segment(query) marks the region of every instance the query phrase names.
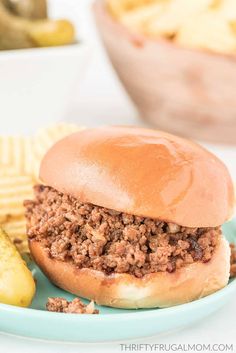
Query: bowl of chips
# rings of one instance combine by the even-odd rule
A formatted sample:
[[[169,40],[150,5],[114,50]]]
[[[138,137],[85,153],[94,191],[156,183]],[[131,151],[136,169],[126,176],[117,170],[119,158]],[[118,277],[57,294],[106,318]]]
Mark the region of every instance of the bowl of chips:
[[[141,117],[150,124],[164,130],[194,138],[227,143],[236,143],[235,135],[236,131],[236,102],[235,98],[236,86],[236,11],[235,0],[105,0],[97,0],[94,6],[95,19],[106,49],[113,65],[120,79],[136,106]]]

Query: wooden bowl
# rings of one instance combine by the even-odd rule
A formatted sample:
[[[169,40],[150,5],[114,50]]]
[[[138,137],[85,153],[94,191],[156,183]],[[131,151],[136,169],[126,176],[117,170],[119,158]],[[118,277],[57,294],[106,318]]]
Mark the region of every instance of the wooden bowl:
[[[134,34],[113,19],[107,11],[103,0],[97,0],[94,5],[96,23],[111,61],[119,77],[138,110],[141,117],[157,128],[193,138],[217,142],[236,144],[236,56],[218,54],[205,51],[182,48],[168,40],[153,40],[138,34]]]

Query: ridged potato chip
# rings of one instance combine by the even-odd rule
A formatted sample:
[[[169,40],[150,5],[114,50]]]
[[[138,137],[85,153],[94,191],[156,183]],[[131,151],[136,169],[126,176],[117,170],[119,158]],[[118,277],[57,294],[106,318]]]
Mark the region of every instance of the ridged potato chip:
[[[7,222],[2,224],[2,228],[6,231],[11,239],[12,239],[12,236],[14,236],[13,241],[17,243],[18,240],[22,240],[22,238],[24,238],[26,231],[26,220],[24,216],[21,216],[21,217],[13,219],[9,218],[9,222],[8,220]]]
[[[228,21],[236,21],[236,1],[234,0],[219,0],[218,2],[218,6],[215,7],[219,15],[226,19]]]
[[[6,176],[1,176],[0,179],[0,222],[3,223],[9,218],[22,216],[24,213],[23,201],[26,199],[32,198],[33,194],[32,188],[34,183],[32,177],[24,175],[10,175]]]
[[[10,173],[7,174],[7,171],[4,175],[0,175],[0,226],[8,233],[11,240],[16,245],[20,252],[29,252],[28,247],[26,231],[26,222],[24,216],[25,210],[23,206],[23,201],[27,199],[32,199],[33,195],[33,189],[34,182],[32,177],[25,175],[19,175],[12,172],[12,169],[9,169]]]
[[[120,22],[126,26],[126,27],[139,32],[144,33],[146,32],[146,26],[147,28],[149,22],[153,20],[153,18],[158,19],[163,13],[165,9],[166,3],[165,1],[162,1],[155,3],[144,6],[138,7],[131,11],[127,12],[124,13],[120,18]]]
[[[157,18],[153,17],[151,21],[147,23],[145,31],[148,35],[156,37],[160,36],[169,37],[173,36],[178,30],[190,17],[198,15],[204,11],[208,10],[210,5],[211,5],[213,0],[171,0],[165,8],[165,12],[161,16]]]
[[[77,126],[79,125],[65,123],[61,123],[54,126],[53,126],[43,129],[40,130],[36,135],[33,142],[33,166],[32,164],[33,171],[33,175],[36,180],[38,180],[39,172],[39,167],[42,159],[45,154],[48,150],[54,143],[72,133],[80,130],[84,128]]]
[[[12,176],[16,175],[16,171],[15,167],[7,165],[1,165],[0,163],[0,178],[6,176]]]
[[[120,16],[128,11],[130,11],[137,8],[141,6],[145,6],[150,4],[162,1],[164,0],[106,0],[107,5],[109,10],[112,14],[114,17],[119,18]],[[167,1],[169,0],[165,0]]]
[[[2,136],[0,139],[0,164],[1,168],[5,169],[7,175],[12,168],[12,174],[17,172],[21,174],[32,175],[32,162],[33,158],[32,151],[32,138],[19,136]],[[0,174],[1,176],[1,171]]]
[[[175,39],[177,43],[183,46],[193,48],[198,48],[210,50],[221,53],[236,53],[236,36],[234,33],[230,23],[226,21],[223,17],[213,12],[208,12],[210,13],[205,13],[193,19],[189,19],[180,29]]]
[[[28,243],[26,233],[26,220],[24,216],[20,216],[19,218],[9,218],[6,222],[1,224],[2,229],[6,232],[11,240],[22,254],[28,252]]]
[[[35,137],[12,136],[8,137],[0,137],[0,226],[8,233],[10,238],[15,244],[21,253],[28,252],[28,247],[26,231],[26,222],[24,216],[24,212],[23,201],[27,199],[32,199],[33,195],[33,185],[38,182],[39,166],[43,156],[54,143],[60,139],[82,128],[73,124],[61,123],[54,126],[40,130]]]

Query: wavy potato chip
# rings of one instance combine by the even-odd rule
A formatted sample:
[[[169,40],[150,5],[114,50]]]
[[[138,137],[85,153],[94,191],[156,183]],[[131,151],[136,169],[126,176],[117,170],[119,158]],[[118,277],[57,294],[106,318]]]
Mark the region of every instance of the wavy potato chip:
[[[33,161],[32,163],[33,175],[36,180],[38,180],[39,172],[39,168],[41,161],[43,157],[50,147],[59,140],[67,136],[72,133],[83,129],[83,127],[79,127],[78,125],[65,123],[60,123],[55,126],[47,127],[49,128],[42,129],[37,133],[33,141]]]
[[[55,142],[68,135],[81,129],[83,129],[74,124],[70,124],[62,123],[55,126],[51,126],[44,129],[39,130],[37,134],[35,136],[33,143],[34,152],[34,156],[37,155],[35,156],[43,157],[43,156],[46,152]]]
[[[11,239],[12,235],[14,240],[17,236],[17,239],[23,240],[21,239],[24,238],[26,233],[26,221],[25,217],[21,216],[21,217],[13,219],[9,218],[10,219],[6,222],[2,224],[2,228],[7,232]]]
[[[15,244],[21,253],[29,251],[28,247],[26,231],[24,213],[23,201],[27,199],[31,199],[33,195],[33,185],[34,183],[32,177],[23,175],[19,175],[13,174],[10,168],[10,174],[0,175],[0,226],[8,233],[10,238]]]
[[[206,49],[221,53],[236,53],[236,37],[231,26],[229,22],[228,22],[218,14],[211,12],[201,14],[201,15],[192,19],[185,23],[180,29],[175,39],[178,44],[188,47]]]
[[[32,152],[32,138],[27,137],[15,136],[0,137],[0,169],[5,168],[5,173],[8,174],[12,168],[12,174],[17,173],[29,175],[33,174],[32,173],[32,161],[33,157]],[[0,173],[1,176],[1,170]]]
[[[236,19],[236,1],[234,0],[219,0],[218,3],[218,5],[214,8],[217,10],[218,14],[224,18],[229,21],[235,21]]]
[[[0,176],[21,175],[38,176],[39,165],[43,156],[50,147],[58,140],[72,133],[81,129],[81,128],[74,124],[61,123],[39,131],[34,138],[30,137],[16,136],[0,136]]]
[[[158,18],[162,15],[164,10],[165,10],[166,2],[162,1],[163,2],[158,2],[144,6],[138,7],[131,11],[127,12],[124,13],[120,18],[120,22],[132,30],[136,30],[139,32],[145,33],[146,31],[146,27],[150,21],[152,21],[153,18],[157,19]]]
[[[39,166],[43,156],[54,143],[60,139],[82,128],[73,124],[61,123],[54,126],[40,130],[34,138],[18,136],[0,137],[0,226],[9,234],[10,238],[15,244],[21,253],[28,251],[27,237],[26,233],[24,213],[23,201],[27,199],[32,199],[33,195],[33,185],[38,181]]]
[[[209,9],[209,7],[212,3],[213,0],[171,0],[167,5],[164,12],[161,16],[157,18],[153,17],[153,18],[146,26],[146,33],[151,36],[173,36],[178,30],[190,17],[195,16]]]
[[[13,217],[19,217],[24,215],[24,211],[23,202],[25,199],[29,199],[33,197],[33,192],[32,188],[34,183],[32,177],[23,175],[9,175],[7,176],[1,176],[0,179],[0,223],[4,223],[9,219]]]
[[[6,222],[1,224],[2,229],[6,232],[11,240],[16,246],[21,253],[25,253],[29,251],[28,246],[28,242],[26,232],[26,220],[24,216],[22,216],[18,218],[9,218]]]
[[[17,172],[15,167],[10,165],[1,165],[0,163],[0,178],[6,176],[12,176],[16,175]]]
[[[114,17],[118,18],[123,14],[127,12],[138,8],[139,7],[148,5],[154,3],[158,3],[164,1],[169,1],[167,0],[106,0],[107,5],[109,10]]]

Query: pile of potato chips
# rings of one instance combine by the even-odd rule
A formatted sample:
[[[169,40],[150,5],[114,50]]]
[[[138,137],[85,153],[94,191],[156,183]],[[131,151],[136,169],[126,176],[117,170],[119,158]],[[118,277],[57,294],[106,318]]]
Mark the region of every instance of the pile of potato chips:
[[[169,39],[182,46],[210,50],[216,52],[230,54],[236,53],[236,0],[106,0],[109,10],[114,17],[124,25],[133,31],[154,38],[164,38]]]
[[[58,140],[72,133],[81,129],[77,125],[62,123],[57,125],[38,131],[34,137],[0,136],[0,227],[4,229],[11,239],[22,253],[28,251],[24,212],[23,201],[27,199],[31,199],[33,195],[32,186],[38,182],[39,166],[42,158],[48,149]]]

